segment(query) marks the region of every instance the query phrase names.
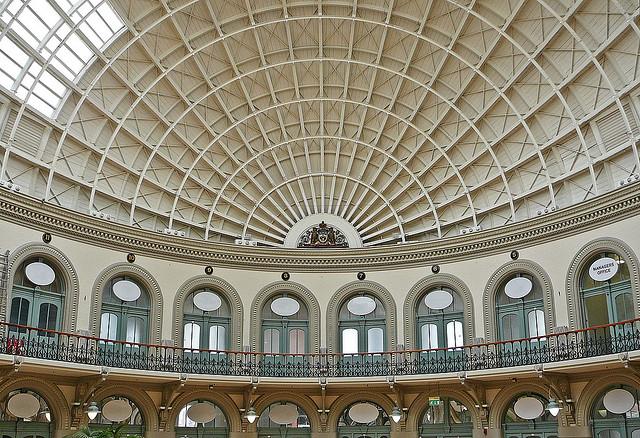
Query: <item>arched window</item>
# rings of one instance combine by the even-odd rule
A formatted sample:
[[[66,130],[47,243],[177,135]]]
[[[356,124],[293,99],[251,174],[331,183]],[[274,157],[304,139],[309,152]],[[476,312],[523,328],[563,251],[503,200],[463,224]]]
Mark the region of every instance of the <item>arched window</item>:
[[[580,294],[582,302],[582,310],[584,327],[591,327],[633,319],[635,315],[633,297],[628,267],[620,256],[614,253],[602,252],[590,258],[584,268],[580,278]]]
[[[545,315],[544,311],[543,292],[536,279],[528,274],[521,273],[508,277],[500,286],[496,295],[498,340],[512,340],[542,336],[546,335]]]
[[[13,324],[17,324],[49,330],[60,330],[63,318],[65,294],[65,285],[62,277],[52,263],[45,259],[38,257],[25,260],[18,268],[14,277],[9,320]],[[54,333],[39,331],[38,336],[54,337]],[[25,328],[10,328],[14,332],[27,333]]]
[[[352,296],[343,303],[339,311],[338,334],[339,332],[340,351],[345,354],[366,353],[379,353],[385,351],[387,341],[385,337],[386,329],[386,313],[383,304],[374,296],[363,292]]]
[[[544,397],[538,394],[523,394],[513,399],[503,418],[504,438],[557,438],[558,428],[557,417],[554,417],[546,408],[548,404],[548,400]]]
[[[461,298],[453,289],[446,287],[439,287],[427,291],[418,303],[416,312],[417,318],[417,330],[416,337],[419,341],[420,349],[451,348],[462,347],[464,343],[463,328],[463,303]]]
[[[100,338],[111,340],[116,340],[137,343],[147,343],[149,324],[150,302],[149,296],[145,288],[136,280],[127,276],[117,276],[107,282],[102,294],[102,311],[100,323]]]
[[[629,386],[623,385],[619,385],[611,387],[602,393],[594,405],[591,414],[591,422],[593,426],[593,438],[640,438],[640,391]]]
[[[266,302],[262,310],[262,353],[279,354],[287,353],[300,354],[307,353],[308,340],[309,314],[306,305],[294,296],[284,293],[273,297]]]
[[[270,405],[262,411],[257,422],[258,437],[282,436],[293,437],[307,437],[311,435],[309,419],[305,411],[295,404],[288,402],[278,402]]]
[[[183,347],[187,349],[222,350],[227,350],[229,345],[231,315],[229,304],[223,296],[210,289],[199,289],[189,294],[186,298],[184,304]]]
[[[53,436],[53,423],[55,420],[44,398],[35,392],[29,390],[22,389],[11,391],[3,401],[0,411],[0,433],[2,437],[13,438],[48,438]]]
[[[228,433],[228,425],[226,417],[224,413],[218,406],[211,402],[206,400],[195,400],[186,404],[180,411],[176,420],[176,437],[200,438],[204,436],[211,437],[226,437]]]
[[[390,418],[383,408],[372,402],[363,401],[354,403],[347,407],[341,414],[338,421],[338,438],[359,438],[363,436],[371,438],[389,438],[391,431]]]
[[[138,406],[132,401],[125,397],[119,396],[110,396],[100,401],[98,404],[100,411],[94,418],[89,420],[91,429],[97,429],[109,427],[114,424],[124,424],[123,431],[126,434],[136,434],[142,436],[144,433],[144,419]]]
[[[461,438],[472,438],[473,425],[471,415],[466,406],[458,401],[448,397],[430,397],[428,406],[423,414],[420,432],[422,436],[436,437],[453,436]]]

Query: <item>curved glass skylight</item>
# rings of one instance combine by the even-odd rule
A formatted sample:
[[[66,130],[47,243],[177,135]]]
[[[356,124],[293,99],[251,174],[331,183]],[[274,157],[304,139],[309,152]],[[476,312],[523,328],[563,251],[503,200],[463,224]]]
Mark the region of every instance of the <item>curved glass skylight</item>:
[[[116,33],[123,29],[124,24],[111,7],[105,0],[6,0],[0,3],[0,85],[11,91],[47,116],[53,115],[71,84],[91,61],[95,54],[103,49]]]

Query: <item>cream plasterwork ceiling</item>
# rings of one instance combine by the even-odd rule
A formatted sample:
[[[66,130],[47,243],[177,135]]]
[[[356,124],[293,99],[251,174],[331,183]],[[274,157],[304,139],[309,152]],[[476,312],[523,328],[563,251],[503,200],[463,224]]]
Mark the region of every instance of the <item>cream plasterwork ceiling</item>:
[[[192,238],[228,242],[244,237],[270,246],[281,246],[290,228],[307,216],[323,213],[342,217],[356,228],[365,246],[457,236],[464,230],[493,228],[571,206],[610,191],[639,173],[638,140],[640,37],[638,1],[460,0],[275,1],[271,0],[0,0],[0,84],[2,92],[1,179],[18,185],[22,193],[84,213],[151,230],[177,229]],[[33,20],[42,20],[48,27],[38,36],[24,31],[36,27]],[[47,6],[56,12],[43,19],[37,14]]]

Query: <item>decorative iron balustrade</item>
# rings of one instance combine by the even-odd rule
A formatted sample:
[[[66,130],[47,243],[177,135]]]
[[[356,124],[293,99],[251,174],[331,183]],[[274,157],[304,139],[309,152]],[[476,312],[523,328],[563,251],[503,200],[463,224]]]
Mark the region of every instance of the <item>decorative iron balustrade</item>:
[[[531,338],[480,344],[454,348],[349,354],[279,354],[195,349],[109,340],[0,322],[5,345],[3,353],[49,360],[118,368],[196,374],[239,376],[293,377],[335,377],[390,376],[447,373],[541,364],[627,352],[640,349],[640,318],[613,324]]]

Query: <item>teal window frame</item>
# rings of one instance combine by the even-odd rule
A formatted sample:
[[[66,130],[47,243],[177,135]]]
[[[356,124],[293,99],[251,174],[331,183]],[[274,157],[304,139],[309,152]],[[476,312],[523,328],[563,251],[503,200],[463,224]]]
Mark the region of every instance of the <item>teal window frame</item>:
[[[346,354],[357,354],[355,353],[345,353],[343,342],[343,331],[349,329],[354,329],[357,331],[358,343],[358,353],[367,354],[376,354],[381,352],[369,352],[369,344],[368,342],[369,330],[374,329],[381,329],[383,338],[382,347],[382,352],[386,351],[388,343],[387,334],[386,309],[378,298],[373,295],[365,293],[360,293],[351,296],[343,302],[339,311],[338,334],[339,352]],[[374,317],[370,314],[361,316],[352,314],[347,310],[347,302],[358,296],[363,296],[371,298],[376,302],[376,310],[374,310]],[[378,308],[383,310],[381,315],[375,315]],[[349,320],[343,316],[348,315]]]
[[[453,349],[462,347],[466,341],[464,334],[464,318],[463,305],[460,297],[456,291],[448,287],[433,287],[424,294],[418,303],[416,310],[416,334],[417,344],[424,350],[432,348],[449,348]],[[453,297],[453,303],[448,307],[439,311],[428,309],[424,303],[424,300],[427,295],[436,290],[443,290],[449,292]],[[422,327],[429,324],[437,326],[437,347],[426,347],[423,341],[422,332]],[[449,323],[454,323],[458,321],[461,325],[463,340],[462,345],[457,345],[454,338],[453,347],[449,347],[448,330],[447,328]]]
[[[147,343],[150,329],[149,325],[150,305],[150,298],[146,290],[141,283],[134,278],[127,276],[118,276],[112,278],[107,284],[103,293],[100,323],[100,331],[99,336],[104,339],[115,341],[133,342],[135,341],[127,341],[127,326],[130,318],[138,318],[142,320],[142,329],[141,336],[135,342],[143,344]],[[114,283],[121,280],[127,280],[135,283],[141,288],[141,297],[137,300],[131,303],[136,303],[144,296],[143,302],[139,305],[122,301],[118,304],[111,302],[105,302],[105,294],[110,293]],[[102,331],[102,318],[107,313],[117,316],[115,337],[111,338],[105,335]]]
[[[19,266],[18,273],[15,277],[12,292],[9,315],[9,323],[57,331],[61,331],[64,315],[65,293],[64,283],[59,272],[51,262],[46,259],[37,257],[28,259]],[[25,269],[27,265],[34,262],[45,263],[55,271],[55,279],[53,283],[47,286],[39,286],[30,282],[25,275]],[[47,317],[43,325],[41,319],[41,306],[46,305],[55,306],[57,310],[53,326],[49,323],[51,317]],[[27,333],[25,328],[8,328],[11,333]],[[55,337],[55,333],[47,333],[39,330],[38,337]],[[28,302],[28,309],[25,316],[21,307]],[[20,306],[19,310],[14,314],[16,304]]]
[[[295,330],[302,330],[304,338],[304,348],[302,352],[297,351],[297,354],[305,354],[309,352],[309,312],[305,303],[296,297],[285,292],[271,297],[265,304],[263,308],[260,335],[260,348],[263,353],[276,355],[281,354],[288,354],[291,352],[290,337],[290,331]],[[279,316],[273,313],[270,308],[271,301],[282,297],[288,297],[296,300],[300,306],[300,310],[295,315],[287,316]],[[279,342],[278,347],[278,351],[265,351],[265,334],[267,330],[279,330],[278,336]],[[305,310],[303,314],[299,315],[301,310]],[[265,317],[266,313],[273,317]]]
[[[184,348],[184,333],[186,325],[190,323],[196,324],[200,327],[199,346],[190,348],[188,350],[210,350],[210,329],[213,327],[224,327],[225,331],[224,342],[224,348],[218,348],[217,350],[229,350],[231,336],[230,332],[231,324],[231,310],[228,302],[224,296],[217,291],[207,288],[196,290],[190,293],[185,300],[185,303],[199,292],[209,292],[214,293],[219,296],[222,302],[220,309],[210,312],[201,310],[196,314],[196,310],[183,313],[182,338]],[[193,306],[195,310],[198,307]]]
[[[602,321],[590,322],[586,300],[592,298],[603,296],[605,302],[607,306],[608,323],[611,324],[634,318],[635,314],[634,301],[629,272],[624,260],[617,253],[602,252],[592,256],[584,268],[580,278],[580,298],[582,309],[582,323],[585,328],[597,325],[602,325]],[[603,257],[610,257],[620,262],[618,271],[614,277],[609,280],[602,282],[595,281],[589,277],[589,268],[594,261]],[[625,300],[624,307],[624,315],[619,314],[618,300]]]
[[[503,300],[508,300],[508,303],[500,303],[500,299],[496,299],[496,318],[498,341],[507,341],[528,338],[539,335],[543,336],[547,334],[546,327],[547,323],[542,292],[534,277],[525,273],[520,273],[509,277],[498,289],[497,294],[504,295]],[[519,299],[513,299],[506,296],[504,289],[507,281],[517,277],[526,277],[533,283],[533,289],[526,297]],[[537,311],[542,311],[544,335],[540,335],[540,331],[531,335],[529,320],[529,313]],[[514,316],[521,336],[507,336],[503,322],[504,318],[509,316]],[[532,344],[538,342],[538,340],[531,340]],[[541,337],[540,342],[546,339]],[[536,315],[536,325],[537,323],[537,313]]]

